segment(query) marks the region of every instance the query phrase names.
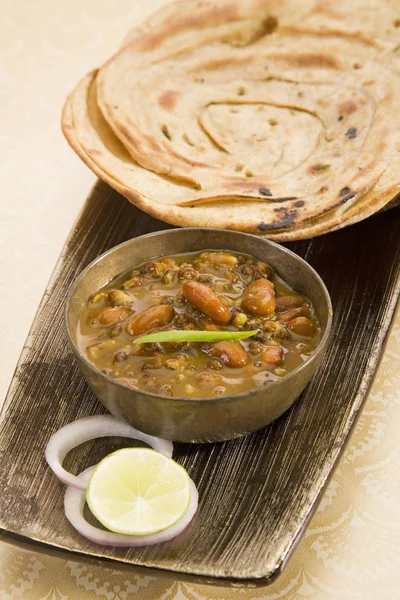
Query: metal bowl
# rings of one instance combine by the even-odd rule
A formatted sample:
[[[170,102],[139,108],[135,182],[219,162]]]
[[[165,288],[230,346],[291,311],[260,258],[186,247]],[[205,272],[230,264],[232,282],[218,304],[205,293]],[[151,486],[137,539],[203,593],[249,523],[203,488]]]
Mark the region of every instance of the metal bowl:
[[[85,269],[74,283],[68,297],[66,311],[66,321],[69,340],[85,379],[100,401],[110,412],[126,421],[136,428],[151,435],[175,441],[190,442],[212,442],[230,439],[252,432],[263,427],[284,413],[301,393],[319,365],[326,347],[331,327],[332,315],[331,301],[327,290],[319,275],[302,259],[282,246],[252,235],[225,230],[188,228],[168,230],[137,237],[115,247],[100,256]],[[117,275],[153,258],[189,252],[201,251],[208,249],[221,249],[249,254],[270,264],[278,274],[298,292],[311,300],[321,324],[322,336],[318,347],[306,362],[279,380],[262,387],[232,396],[200,399],[164,397],[128,387],[108,377],[94,367],[77,347],[76,334],[80,310],[90,295]]]

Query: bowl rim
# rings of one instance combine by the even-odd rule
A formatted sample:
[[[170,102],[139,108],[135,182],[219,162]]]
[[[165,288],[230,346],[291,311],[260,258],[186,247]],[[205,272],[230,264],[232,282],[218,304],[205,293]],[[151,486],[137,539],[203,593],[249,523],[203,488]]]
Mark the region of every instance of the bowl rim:
[[[131,238],[105,251],[88,264],[82,272],[76,277],[67,294],[64,312],[64,320],[68,339],[75,353],[92,372],[97,376],[111,384],[134,393],[139,393],[156,399],[171,402],[189,402],[196,403],[229,401],[246,397],[257,393],[264,389],[265,391],[276,388],[295,377],[311,363],[316,361],[326,345],[331,331],[333,316],[333,310],[330,295],[322,278],[308,262],[294,252],[275,242],[249,233],[217,228],[187,227],[189,228],[179,228],[165,229],[145,234]],[[115,251],[135,241],[167,234],[173,235],[183,231],[218,231],[225,234],[256,238],[260,243],[273,246],[281,252],[298,260],[308,269],[312,272],[321,288],[327,305],[327,320],[324,332],[316,348],[307,360],[279,380],[270,382],[266,385],[256,387],[244,392],[228,395],[213,397],[198,398],[166,396],[145,391],[138,388],[133,388],[118,381],[103,373],[92,364],[80,350],[73,339],[68,320],[71,300],[77,285],[97,263],[104,260]],[[154,256],[147,259],[158,258]]]

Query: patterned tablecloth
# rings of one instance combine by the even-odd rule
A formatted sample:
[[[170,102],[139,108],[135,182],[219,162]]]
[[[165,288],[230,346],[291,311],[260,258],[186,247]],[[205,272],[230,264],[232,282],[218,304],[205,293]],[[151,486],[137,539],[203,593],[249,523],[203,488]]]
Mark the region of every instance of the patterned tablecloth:
[[[116,0],[105,2],[94,0],[3,0],[1,4],[0,75],[0,175],[2,181],[0,254],[2,261],[0,273],[0,316],[2,320],[0,352],[0,399],[5,396],[7,386],[37,306],[64,240],[94,179],[92,175],[66,146],[59,129],[60,109],[64,98],[80,76],[101,62],[114,50],[129,27],[163,4],[163,0]],[[197,585],[83,565],[74,562],[31,553],[0,543],[0,600],[19,598],[27,600],[83,600],[96,598],[110,600],[220,600],[224,599],[305,600],[400,600],[400,594],[400,352],[400,313],[398,309],[373,387],[345,452],[315,515],[282,576],[271,587],[255,590],[243,590]]]

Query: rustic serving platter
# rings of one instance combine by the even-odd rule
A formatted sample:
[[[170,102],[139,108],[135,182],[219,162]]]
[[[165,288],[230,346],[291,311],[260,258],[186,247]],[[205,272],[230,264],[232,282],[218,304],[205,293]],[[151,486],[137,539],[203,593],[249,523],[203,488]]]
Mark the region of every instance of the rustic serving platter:
[[[59,427],[78,418],[105,412],[83,380],[67,343],[64,322],[65,298],[70,285],[86,265],[105,250],[132,237],[169,227],[136,209],[105,184],[100,181],[92,191],[67,241],[40,306],[10,387],[0,418],[0,539],[46,553],[71,553],[75,560],[89,560],[123,568],[157,570],[160,574],[217,584],[254,586],[268,584],[281,572],[315,508],[354,423],[375,371],[399,293],[400,257],[400,207],[375,216],[353,227],[312,240],[287,245],[311,264],[323,278],[331,294],[335,314],[331,343],[318,373],[289,412],[269,426],[251,435],[228,442],[202,445],[175,444],[174,458],[186,467],[199,489],[200,501],[198,514],[185,532],[167,544],[141,549],[119,549],[97,546],[79,536],[64,517],[63,500],[65,489],[48,468],[44,459],[44,449],[48,439]],[[77,473],[128,442],[108,439],[87,443],[68,455],[66,467]]]

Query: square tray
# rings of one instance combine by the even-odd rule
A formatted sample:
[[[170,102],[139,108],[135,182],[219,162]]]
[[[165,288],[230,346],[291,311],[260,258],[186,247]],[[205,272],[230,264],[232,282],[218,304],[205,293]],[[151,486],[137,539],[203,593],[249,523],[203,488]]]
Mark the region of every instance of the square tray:
[[[400,207],[378,215],[355,226],[322,237],[287,245],[319,271],[331,294],[334,310],[334,322],[331,343],[321,367],[292,409],[271,425],[251,435],[228,442],[202,445],[175,444],[174,458],[186,467],[199,489],[200,501],[198,513],[185,532],[169,543],[142,549],[116,549],[92,544],[76,533],[64,516],[63,503],[65,488],[50,471],[44,460],[44,448],[49,438],[59,427],[78,418],[105,412],[82,378],[67,343],[63,317],[66,294],[72,282],[88,263],[107,249],[134,236],[169,227],[136,209],[101,181],[92,191],[66,243],[36,316],[10,387],[0,418],[0,539],[46,553],[71,552],[74,559],[106,563],[115,567],[154,570],[177,579],[189,579],[206,583],[241,586],[267,585],[280,573],[313,512],[357,416],[375,371],[399,293],[400,255]],[[122,445],[122,441],[108,439],[87,443],[68,455],[67,467],[77,473]]]

